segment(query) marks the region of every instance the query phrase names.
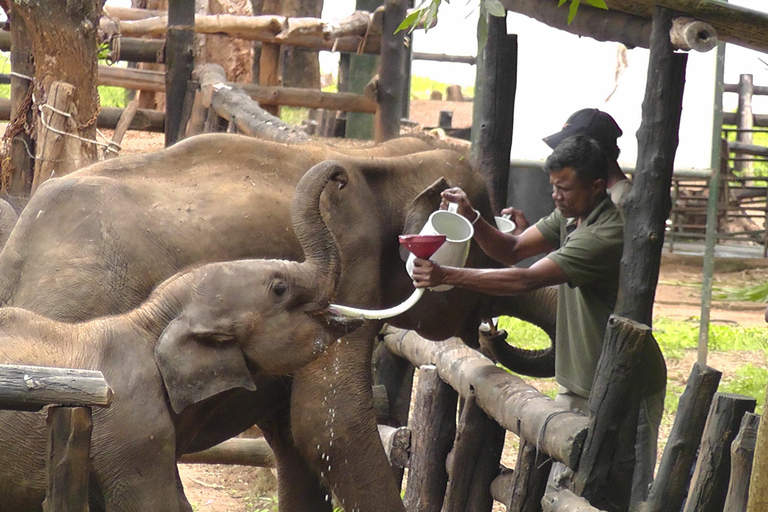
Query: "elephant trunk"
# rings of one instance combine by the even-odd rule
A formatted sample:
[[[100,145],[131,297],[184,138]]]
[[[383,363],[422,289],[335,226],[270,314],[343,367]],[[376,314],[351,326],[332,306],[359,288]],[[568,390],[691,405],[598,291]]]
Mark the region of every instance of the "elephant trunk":
[[[336,181],[341,189],[348,181],[347,171],[336,161],[324,161],[310,168],[299,182],[295,190],[291,208],[291,217],[294,230],[305,255],[305,265],[309,268],[313,276],[313,281],[317,283],[319,295],[315,300],[319,303],[327,303],[338,282],[341,270],[339,249],[335,237],[323,219],[320,210],[320,197],[327,184],[331,181]]]

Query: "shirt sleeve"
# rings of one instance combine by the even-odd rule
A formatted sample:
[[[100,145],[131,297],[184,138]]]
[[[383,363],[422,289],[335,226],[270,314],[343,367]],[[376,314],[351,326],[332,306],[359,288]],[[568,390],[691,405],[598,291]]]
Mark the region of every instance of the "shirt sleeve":
[[[546,256],[560,267],[568,277],[570,286],[575,287],[603,278],[607,275],[614,275],[615,268],[619,266],[623,247],[623,234],[620,229],[603,229],[599,234],[592,229],[576,229],[569,237],[564,245]]]
[[[550,215],[538,221],[535,226],[553,248],[557,248],[560,247],[560,232],[562,220],[562,215],[558,210],[554,210]]]

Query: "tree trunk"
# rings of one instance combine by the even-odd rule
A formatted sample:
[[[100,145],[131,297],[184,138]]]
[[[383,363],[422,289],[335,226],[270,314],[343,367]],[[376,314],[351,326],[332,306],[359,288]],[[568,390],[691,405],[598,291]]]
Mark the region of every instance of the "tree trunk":
[[[72,99],[75,128],[74,135],[90,140],[94,139],[99,102],[96,86],[97,66],[97,31],[103,0],[85,0],[78,2],[70,2],[66,0],[31,0],[27,2],[14,3],[14,12],[22,18],[29,31],[32,42],[32,52],[34,56],[35,92],[38,104],[44,102],[52,83],[56,81],[63,81],[73,85],[75,89]],[[72,139],[71,153],[66,157],[72,159],[72,168],[78,168],[96,159],[97,153],[95,144]]]

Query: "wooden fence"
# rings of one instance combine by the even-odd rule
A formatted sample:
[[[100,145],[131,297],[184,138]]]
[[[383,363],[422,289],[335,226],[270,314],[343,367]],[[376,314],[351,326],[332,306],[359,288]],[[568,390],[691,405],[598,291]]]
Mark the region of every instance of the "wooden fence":
[[[738,84],[724,84],[725,93],[735,93],[739,96],[737,112],[723,112],[723,146],[721,154],[717,216],[717,242],[745,245],[762,246],[764,257],[768,257],[768,147],[754,143],[754,134],[768,134],[768,114],[754,114],[752,107],[753,95],[768,95],[768,87],[753,85],[752,75],[741,75]],[[670,217],[671,224],[666,238],[673,248],[676,241],[703,241],[705,237],[709,180],[708,173],[683,173],[673,177],[672,195],[674,202]]]
[[[101,372],[97,371],[12,365],[0,365],[0,408],[7,410],[28,411],[37,411],[49,404],[47,420],[46,493],[46,510],[50,512],[80,512],[88,509],[88,495],[92,423],[91,407],[108,407],[112,399],[112,393]]]

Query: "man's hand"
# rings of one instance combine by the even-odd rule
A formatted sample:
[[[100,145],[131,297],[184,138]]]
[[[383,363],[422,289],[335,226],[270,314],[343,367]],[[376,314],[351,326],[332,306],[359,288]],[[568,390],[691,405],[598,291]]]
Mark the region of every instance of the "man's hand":
[[[475,212],[465,192],[461,189],[457,187],[453,187],[445,190],[441,194],[442,202],[441,200],[440,209],[447,209],[450,202],[458,205],[458,213],[466,218],[470,221],[476,220],[478,213]]]
[[[525,231],[530,225],[529,221],[527,219],[522,211],[511,207],[500,210],[501,215],[509,215],[511,220],[515,223],[516,228],[510,233],[514,235],[518,235]]]
[[[413,281],[416,288],[435,287],[445,283],[444,282],[446,274],[443,268],[433,261],[417,258],[413,261]]]

